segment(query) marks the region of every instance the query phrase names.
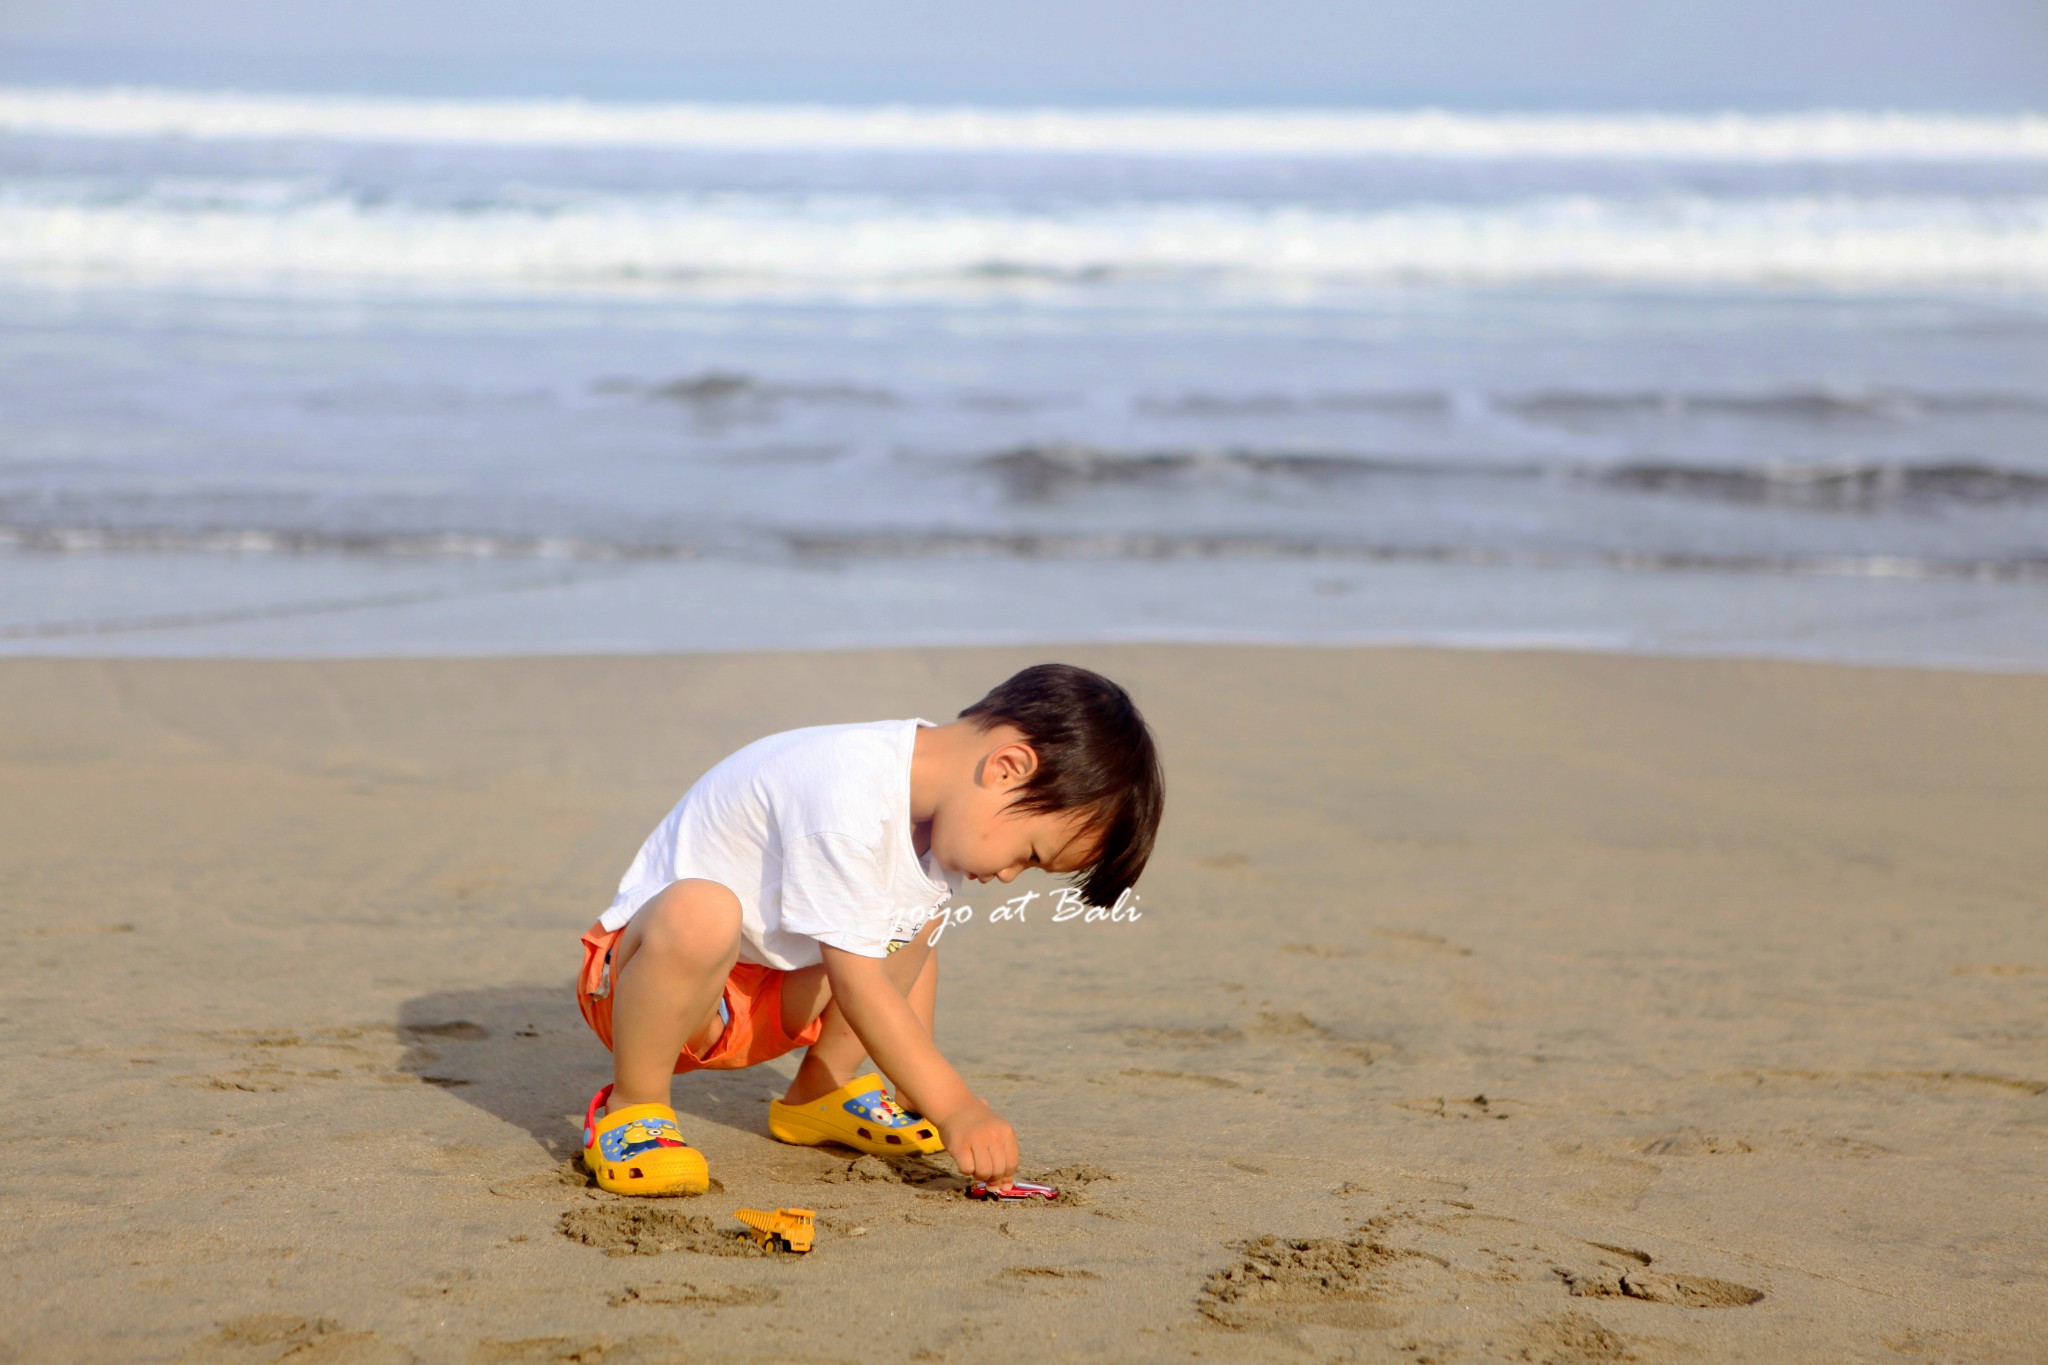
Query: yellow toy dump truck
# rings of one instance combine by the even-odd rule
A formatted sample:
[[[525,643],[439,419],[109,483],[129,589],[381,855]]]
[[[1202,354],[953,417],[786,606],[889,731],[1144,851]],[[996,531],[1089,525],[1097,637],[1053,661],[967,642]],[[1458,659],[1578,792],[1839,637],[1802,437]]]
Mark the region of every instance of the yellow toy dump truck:
[[[806,1253],[813,1249],[815,1233],[813,1210],[798,1208],[782,1208],[772,1213],[753,1209],[738,1209],[735,1216],[749,1226],[751,1239],[772,1250]]]

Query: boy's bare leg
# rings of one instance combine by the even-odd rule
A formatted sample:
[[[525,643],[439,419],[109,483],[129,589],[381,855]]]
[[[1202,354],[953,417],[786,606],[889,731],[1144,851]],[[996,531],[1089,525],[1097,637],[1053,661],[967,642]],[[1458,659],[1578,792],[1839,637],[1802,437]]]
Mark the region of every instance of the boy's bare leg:
[[[646,1103],[670,1104],[670,1082],[679,1052],[687,1045],[700,1053],[716,1043],[721,1027],[716,1007],[740,947],[741,909],[736,897],[722,883],[695,878],[674,882],[636,911],[617,942],[612,959],[612,1013],[615,1078],[609,1111]]]
[[[935,949],[928,951],[907,995],[908,1002],[928,1033],[935,1037],[935,1017],[938,967]]]
[[[784,1026],[790,1034],[797,1031],[822,1012],[825,1019],[819,1038],[807,1051],[782,1102],[802,1105],[829,1093],[856,1076],[867,1052],[831,997],[823,965],[789,973],[783,988]],[[920,933],[883,961],[884,974],[902,993],[929,1033],[934,1025],[937,983],[937,957],[927,933]],[[899,1092],[900,1101],[908,1108],[918,1109],[911,1095]]]

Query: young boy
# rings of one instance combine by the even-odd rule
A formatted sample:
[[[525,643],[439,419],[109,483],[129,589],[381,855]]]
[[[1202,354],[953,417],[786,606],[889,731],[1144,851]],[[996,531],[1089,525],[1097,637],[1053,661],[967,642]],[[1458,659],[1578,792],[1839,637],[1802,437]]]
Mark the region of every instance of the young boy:
[[[614,1080],[593,1097],[585,1118],[584,1159],[603,1188],[628,1195],[703,1193],[710,1177],[702,1154],[685,1143],[669,1099],[672,1073],[751,1066],[800,1047],[808,1048],[784,1099],[770,1104],[770,1135],[799,1145],[832,1142],[880,1156],[948,1151],[964,1175],[1006,1189],[1018,1164],[1015,1132],[951,1067],[933,1038],[938,936],[947,902],[966,880],[1010,882],[1027,867],[1085,875],[1079,893],[1089,904],[1108,905],[1138,878],[1149,857],[1163,803],[1163,778],[1149,730],[1124,689],[1087,669],[1050,663],[1022,670],[944,726],[921,719],[815,726],[770,735],[739,750],[706,772],[653,832],[625,875],[613,904],[585,934],[578,1000],[587,1021],[614,1054]],[[895,1083],[899,1107],[876,1074],[855,1075],[866,1055]]]

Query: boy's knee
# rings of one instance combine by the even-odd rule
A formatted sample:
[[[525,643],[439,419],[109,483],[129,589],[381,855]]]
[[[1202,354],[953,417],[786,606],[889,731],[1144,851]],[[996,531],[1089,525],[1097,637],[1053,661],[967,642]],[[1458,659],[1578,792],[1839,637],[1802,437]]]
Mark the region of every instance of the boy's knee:
[[[694,960],[735,955],[741,939],[742,909],[734,892],[718,882],[692,878],[672,883],[636,912],[632,923],[640,927],[638,950],[662,957]]]

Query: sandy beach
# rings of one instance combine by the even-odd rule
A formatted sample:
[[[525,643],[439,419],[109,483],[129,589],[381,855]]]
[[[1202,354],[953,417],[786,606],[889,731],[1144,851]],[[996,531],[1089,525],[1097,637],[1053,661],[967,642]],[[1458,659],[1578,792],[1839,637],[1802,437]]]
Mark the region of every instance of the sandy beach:
[[[7,1236],[0,1245],[0,1361],[623,1362],[683,1360],[2024,1360],[2048,1348],[2048,677],[1549,653],[1139,646],[436,662],[0,661],[0,915]],[[1026,1174],[1050,1174],[1070,1198],[1050,1207],[976,1205],[943,1164],[897,1168],[769,1140],[764,1107],[793,1067],[679,1079],[676,1108],[722,1187],[694,1201],[625,1201],[590,1188],[572,1164],[580,1109],[610,1068],[570,995],[578,940],[649,828],[706,766],[755,737],[801,724],[955,712],[1016,668],[1051,658],[1097,667],[1131,688],[1159,734],[1169,785],[1166,826],[1133,923],[963,923],[941,945],[940,1042],[1020,1132]],[[744,1256],[734,1208],[813,1207],[819,1246],[808,1258]]]

